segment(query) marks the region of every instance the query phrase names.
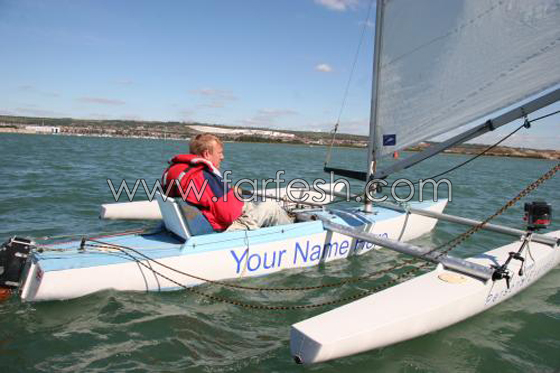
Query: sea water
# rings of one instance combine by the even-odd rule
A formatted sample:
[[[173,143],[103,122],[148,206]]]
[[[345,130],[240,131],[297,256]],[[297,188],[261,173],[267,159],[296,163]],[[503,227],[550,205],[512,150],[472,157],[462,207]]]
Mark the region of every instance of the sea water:
[[[25,304],[14,298],[0,304],[0,371],[59,371],[266,372],[369,372],[373,371],[434,372],[557,371],[560,367],[560,268],[556,268],[534,285],[512,299],[480,315],[447,329],[389,347],[310,367],[297,366],[290,357],[289,332],[291,324],[332,308],[307,309],[295,311],[252,311],[234,305],[212,302],[185,291],[164,293],[102,292],[74,300]],[[113,201],[107,178],[117,185],[124,179],[132,186],[137,179],[145,179],[150,186],[158,179],[172,155],[187,152],[187,141],[2,134],[0,165],[0,239],[4,241],[14,235],[41,237],[125,230],[153,226],[150,222],[112,222],[98,220],[99,204]],[[476,219],[485,219],[538,177],[555,165],[557,161],[493,157],[483,157],[446,176],[452,183],[452,199],[445,212]],[[286,180],[299,177],[311,182],[317,178],[329,178],[322,171],[326,148],[275,144],[227,143],[222,168],[233,170],[233,180],[274,178],[277,170],[284,170]],[[243,280],[242,285],[285,287],[312,286],[367,274],[404,259],[390,252],[376,252],[311,268],[286,271],[265,277]],[[323,289],[311,292],[257,293],[206,285],[199,288],[206,293],[247,303],[275,305],[323,303],[353,295],[391,277],[333,289]],[[493,222],[522,228],[523,202],[540,199],[552,203],[554,216],[560,209],[560,183],[557,175]],[[410,179],[428,178],[466,160],[469,156],[439,155],[401,174]],[[455,255],[465,257],[495,248],[515,239],[487,232],[477,234],[454,251]],[[434,232],[417,239],[414,243],[434,247],[465,231],[467,227],[440,222]],[[360,149],[338,149],[331,165],[359,170],[365,167],[365,151]],[[552,229],[560,229],[556,217]],[[446,188],[442,188],[440,196],[447,196]],[[139,192],[140,200],[147,196]]]

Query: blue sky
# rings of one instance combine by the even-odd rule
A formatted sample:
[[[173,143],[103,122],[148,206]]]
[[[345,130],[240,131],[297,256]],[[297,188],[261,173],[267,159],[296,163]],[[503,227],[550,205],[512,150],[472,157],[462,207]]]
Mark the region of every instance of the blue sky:
[[[369,0],[249,0],[111,1],[105,0],[61,1],[0,0],[0,114],[101,119],[137,119],[167,121],[195,121],[221,124],[307,130],[331,130],[340,110],[343,94],[366,17]],[[373,26],[369,23],[341,122],[341,132],[366,134],[369,111]],[[560,149],[560,126],[556,117],[519,136],[509,144]],[[500,132],[481,139],[486,143],[499,136]]]

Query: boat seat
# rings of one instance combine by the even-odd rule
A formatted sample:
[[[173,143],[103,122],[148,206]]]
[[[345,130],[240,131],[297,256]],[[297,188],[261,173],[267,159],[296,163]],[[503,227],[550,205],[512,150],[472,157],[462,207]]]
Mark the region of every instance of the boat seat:
[[[198,208],[177,198],[168,197],[164,200],[163,196],[158,192],[156,192],[156,197],[165,227],[171,232],[183,239],[186,240],[193,236],[215,233],[212,226]]]

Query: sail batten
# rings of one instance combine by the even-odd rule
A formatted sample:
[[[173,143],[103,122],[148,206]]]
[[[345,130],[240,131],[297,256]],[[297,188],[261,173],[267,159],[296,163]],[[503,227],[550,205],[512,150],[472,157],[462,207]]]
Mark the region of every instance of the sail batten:
[[[560,2],[555,0],[502,0],[498,1],[478,0],[449,1],[445,0],[392,0],[379,2],[383,7],[384,21],[379,30],[383,47],[377,72],[378,88],[376,105],[375,136],[372,140],[377,157],[391,154],[395,151],[447,132],[522,101],[560,83]]]

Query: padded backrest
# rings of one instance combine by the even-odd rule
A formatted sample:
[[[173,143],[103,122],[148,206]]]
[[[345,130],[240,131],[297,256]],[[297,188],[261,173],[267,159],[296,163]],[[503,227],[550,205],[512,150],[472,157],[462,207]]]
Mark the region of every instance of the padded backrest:
[[[173,198],[168,197],[165,201],[163,197],[159,192],[156,192],[156,199],[158,203],[161,213],[163,221],[165,226],[169,231],[186,240],[192,236],[189,231],[178,205]]]
[[[181,200],[178,200],[179,207],[181,211],[183,218],[188,229],[192,236],[202,235],[207,234],[214,233],[214,230],[206,218],[197,207],[190,204]]]
[[[163,196],[158,192],[156,192],[156,197],[161,213],[164,224],[167,229],[178,236],[186,240],[192,236],[212,233],[214,232],[207,220],[197,208],[179,199],[168,197],[164,200]]]

